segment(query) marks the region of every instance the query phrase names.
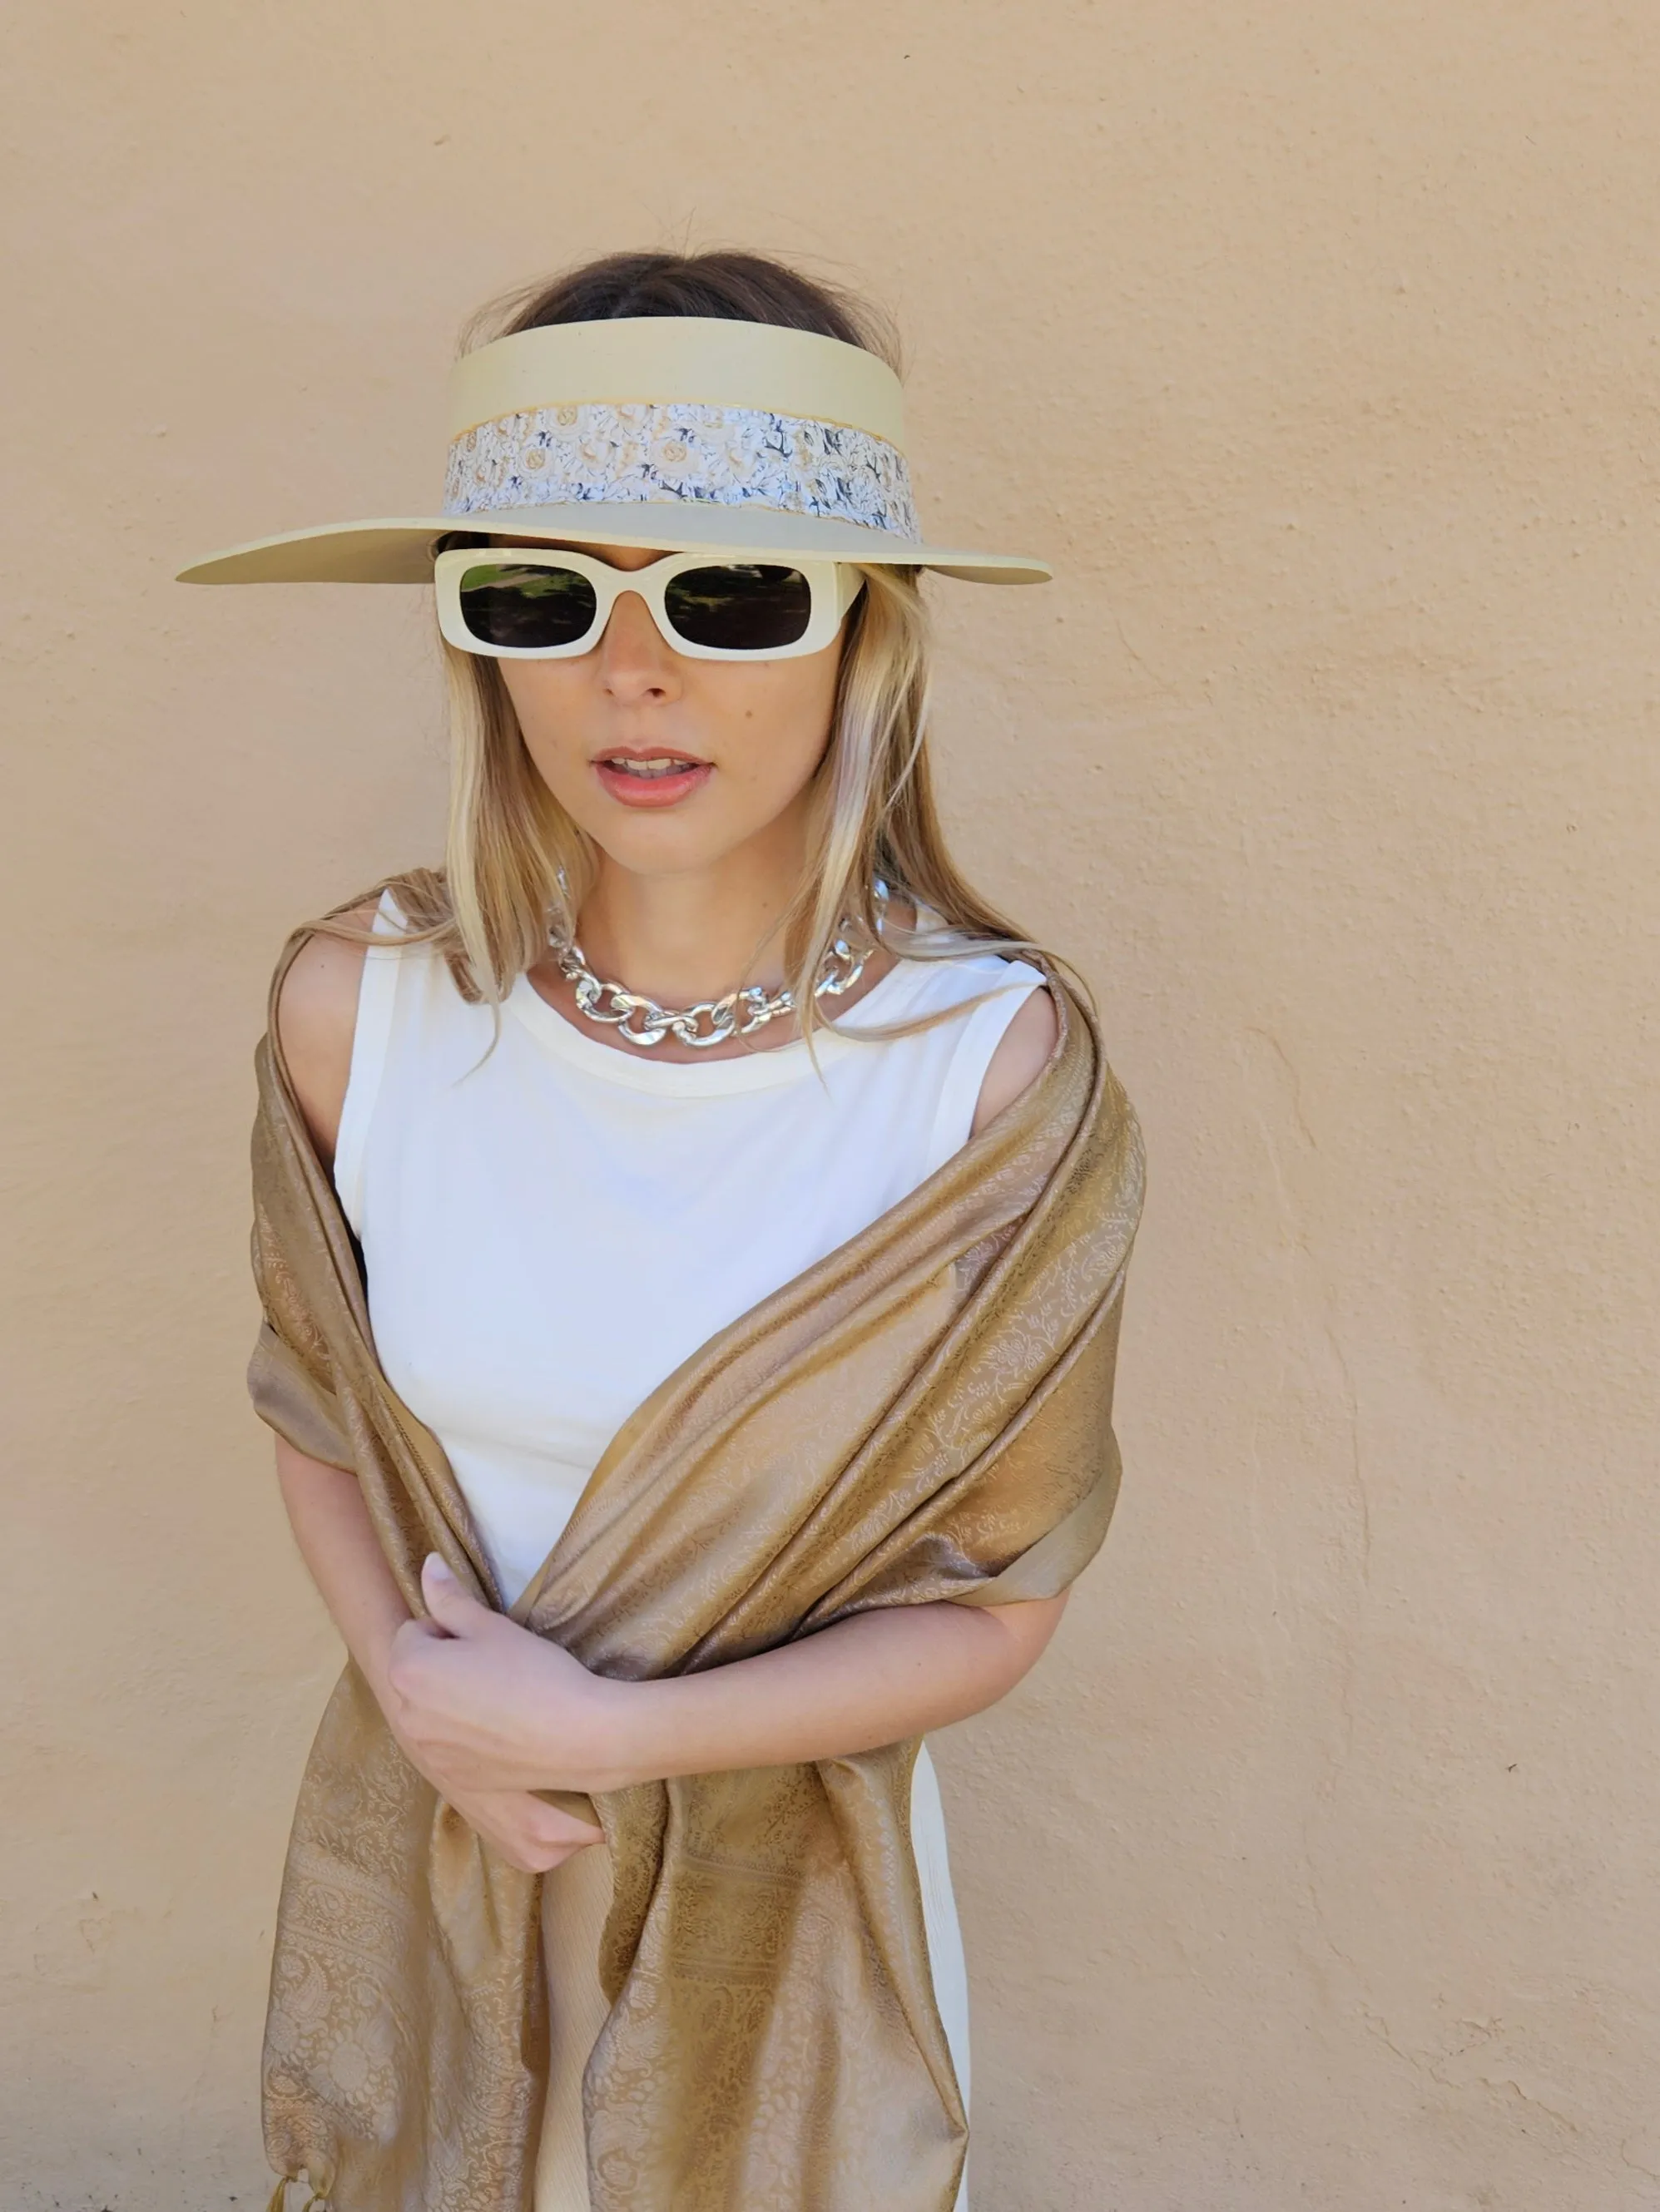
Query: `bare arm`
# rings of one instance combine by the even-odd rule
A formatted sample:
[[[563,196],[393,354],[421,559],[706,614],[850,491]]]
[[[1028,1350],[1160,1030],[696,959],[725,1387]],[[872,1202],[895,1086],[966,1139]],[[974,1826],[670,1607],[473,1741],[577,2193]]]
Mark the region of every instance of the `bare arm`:
[[[279,1436],[275,1442],[279,1486],[301,1555],[345,1644],[407,1755],[470,1824],[514,1864],[530,1871],[545,1871],[599,1838],[599,1832],[520,1789],[447,1790],[400,1726],[387,1676],[394,1638],[411,1619],[374,1530],[355,1474],[304,1455]],[[349,1076],[363,948],[343,940],[318,936],[303,947],[286,976],[277,1013],[283,1052],[314,1145],[325,1164],[331,1161]],[[356,916],[368,927],[372,908]]]
[[[355,1474],[303,1455],[280,1436],[274,1440],[279,1486],[300,1553],[349,1651],[384,1710],[388,1701],[387,1667],[395,1634],[410,1616],[374,1533]]]
[[[635,1779],[831,1758],[869,1749],[964,1719],[1000,1700],[1036,1662],[1057,1626],[1062,1601],[1042,1601],[977,1608],[947,1602],[878,1608],[772,1651],[692,1675],[641,1685],[606,1685],[634,1692],[613,1739],[618,1765],[611,1786]]]
[[[977,1103],[970,1134],[976,1134],[1026,1091],[1043,1071],[1059,1036],[1059,1020],[1055,1001],[1048,988],[1033,988],[1010,1021],[988,1065]]]
[[[283,1054],[313,1145],[325,1165],[331,1165],[350,1073],[365,946],[319,933],[303,945],[284,977],[277,1004],[277,1024]],[[374,907],[356,908],[346,919],[367,930],[374,925]]]
[[[397,1632],[388,1669],[395,1715],[441,1790],[512,1786],[605,1791],[669,1776],[835,1758],[898,1741],[979,1711],[1007,1692],[1037,1659],[1059,1618],[1059,1600],[976,1608],[945,1602],[878,1608],[777,1649],[688,1676],[645,1682],[617,1681],[592,1674],[557,1644],[529,1633],[463,1592],[434,1556],[423,1571],[430,1615]]]
[[[279,1484],[298,1549],[346,1645],[383,1707],[386,1701],[386,1662],[394,1633],[410,1617],[373,1530],[354,1474],[306,1455],[279,1436],[275,1443]],[[285,977],[277,1011],[279,1038],[313,1144],[325,1164],[331,1163],[350,1071],[363,947],[319,934],[302,947]],[[366,908],[352,917],[368,927],[373,911]]]

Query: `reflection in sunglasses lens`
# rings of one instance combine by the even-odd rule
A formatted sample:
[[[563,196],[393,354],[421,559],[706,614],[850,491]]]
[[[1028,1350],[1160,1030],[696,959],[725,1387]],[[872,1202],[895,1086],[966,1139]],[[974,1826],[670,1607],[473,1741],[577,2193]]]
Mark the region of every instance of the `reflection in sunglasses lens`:
[[[811,613],[812,592],[805,577],[796,569],[781,566],[731,563],[687,570],[672,578],[665,590],[665,607],[672,629],[689,643],[736,651],[763,653],[795,642],[806,634]]]
[[[593,627],[597,611],[597,599],[590,580],[574,570],[505,562],[482,564],[464,570],[459,592],[463,619],[471,635],[496,647],[540,651],[579,641]]]

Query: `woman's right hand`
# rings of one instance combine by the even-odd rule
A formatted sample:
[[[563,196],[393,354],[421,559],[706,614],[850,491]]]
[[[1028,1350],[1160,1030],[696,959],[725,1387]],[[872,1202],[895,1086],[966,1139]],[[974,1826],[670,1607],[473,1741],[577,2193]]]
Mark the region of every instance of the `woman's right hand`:
[[[283,1495],[302,1557],[399,1748],[413,1766],[490,1846],[521,1872],[551,1871],[579,1850],[605,1842],[603,1831],[525,1790],[452,1794],[439,1785],[392,1719],[398,1703],[386,1686],[386,1662],[395,1635],[410,1616],[369,1520],[360,1485],[350,1472],[306,1455],[280,1436],[276,1442],[277,1463]]]
[[[497,1853],[523,1872],[550,1872],[578,1851],[605,1842],[604,1831],[563,1811],[528,1790],[514,1790],[457,1793],[444,1799]]]
[[[520,1871],[537,1874],[551,1871],[580,1850],[605,1842],[603,1829],[563,1811],[528,1790],[457,1791],[442,1790],[426,1771],[417,1752],[394,1724],[381,1705],[389,1729],[406,1759],[490,1847]]]

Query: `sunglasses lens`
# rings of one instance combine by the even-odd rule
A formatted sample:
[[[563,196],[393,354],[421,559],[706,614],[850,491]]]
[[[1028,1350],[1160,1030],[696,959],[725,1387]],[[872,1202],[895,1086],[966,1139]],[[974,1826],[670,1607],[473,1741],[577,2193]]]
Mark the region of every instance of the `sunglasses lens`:
[[[532,652],[577,643],[593,629],[597,611],[596,596],[591,582],[575,569],[493,562],[468,568],[462,574],[459,596],[467,632],[484,644]]]
[[[673,577],[665,588],[664,603],[672,628],[690,644],[763,654],[797,642],[806,632],[812,610],[812,590],[806,578],[796,569],[781,566],[732,563],[687,570]]]

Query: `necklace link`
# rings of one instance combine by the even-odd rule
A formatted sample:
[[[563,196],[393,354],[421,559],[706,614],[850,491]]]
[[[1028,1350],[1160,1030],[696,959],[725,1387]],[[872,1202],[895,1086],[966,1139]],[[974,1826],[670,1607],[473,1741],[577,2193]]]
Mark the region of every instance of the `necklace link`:
[[[769,994],[759,985],[743,986],[718,998],[679,1009],[666,1008],[648,995],[632,992],[619,983],[599,978],[588,965],[575,937],[562,943],[550,939],[550,949],[562,974],[573,984],[577,1010],[591,1021],[614,1028],[631,1045],[649,1049],[671,1035],[679,1042],[700,1050],[748,1036],[777,1017],[794,1012],[795,998],[787,985]],[[852,924],[844,919],[825,951],[813,990],[814,999],[843,995],[859,981],[873,946],[855,946]],[[879,933],[888,896],[886,884],[878,878],[873,888]]]

